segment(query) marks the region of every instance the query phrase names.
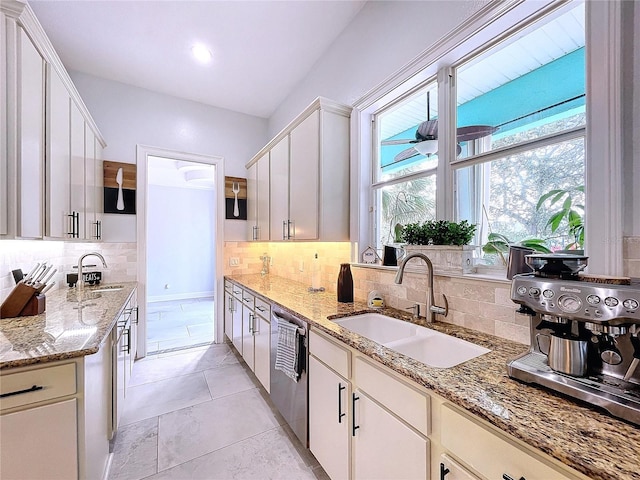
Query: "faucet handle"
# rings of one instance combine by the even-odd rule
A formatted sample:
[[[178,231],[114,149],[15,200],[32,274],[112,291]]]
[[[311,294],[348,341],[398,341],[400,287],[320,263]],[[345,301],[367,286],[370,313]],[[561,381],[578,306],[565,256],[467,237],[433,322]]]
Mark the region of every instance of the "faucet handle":
[[[448,302],[446,295],[442,294],[444,300],[445,306],[443,307],[432,305],[430,308],[431,312],[442,315],[446,317],[448,314],[449,309]]]

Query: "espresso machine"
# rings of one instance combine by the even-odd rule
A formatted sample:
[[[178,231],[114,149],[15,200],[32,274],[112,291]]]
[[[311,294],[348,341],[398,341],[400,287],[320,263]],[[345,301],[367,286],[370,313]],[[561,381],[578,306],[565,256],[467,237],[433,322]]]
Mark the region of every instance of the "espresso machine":
[[[613,415],[640,426],[640,308],[640,279],[609,278],[580,274],[587,264],[587,257],[576,255],[527,255],[527,263],[534,269],[533,273],[515,275],[512,280],[511,299],[520,306],[519,312],[530,316],[531,347],[529,351],[508,362],[507,367],[509,376],[527,383],[537,384],[604,409]]]

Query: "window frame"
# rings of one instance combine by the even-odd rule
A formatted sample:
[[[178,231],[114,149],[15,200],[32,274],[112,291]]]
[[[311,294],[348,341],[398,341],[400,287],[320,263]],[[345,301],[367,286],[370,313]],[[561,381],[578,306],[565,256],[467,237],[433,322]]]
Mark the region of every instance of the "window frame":
[[[354,175],[352,206],[354,213],[351,231],[355,261],[359,261],[361,253],[373,238],[373,160],[375,136],[363,126],[371,124],[375,112],[432,76],[437,75],[439,92],[438,109],[445,121],[439,122],[439,158],[436,181],[436,219],[455,219],[454,170],[448,159],[455,158],[455,103],[453,83],[455,79],[451,69],[472,54],[479,54],[504,38],[531,25],[544,16],[566,5],[565,1],[553,0],[542,4],[535,2],[490,3],[400,71],[355,103],[352,118],[353,145],[352,168]],[[585,242],[593,272],[620,275],[622,271],[622,179],[621,170],[622,132],[621,15],[622,7],[615,2],[585,2],[586,77],[586,96],[587,126],[563,132],[559,135],[585,136],[586,157],[585,164],[585,185],[587,192],[585,220]],[[487,161],[499,151],[491,151],[463,160],[479,163]],[[590,222],[601,224],[604,217],[605,228],[588,229]],[[370,192],[358,198],[357,192]],[[593,65],[600,65],[598,69],[589,68]],[[454,163],[460,166],[462,160]]]

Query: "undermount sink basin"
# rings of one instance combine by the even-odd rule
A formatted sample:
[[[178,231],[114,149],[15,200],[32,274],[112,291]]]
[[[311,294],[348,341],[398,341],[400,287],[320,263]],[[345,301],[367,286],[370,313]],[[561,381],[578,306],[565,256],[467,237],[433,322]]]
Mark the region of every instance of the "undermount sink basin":
[[[345,328],[427,365],[440,368],[450,368],[489,352],[489,349],[474,344],[427,328],[377,313],[367,313],[333,320],[333,321]]]
[[[121,290],[125,287],[122,285],[111,285],[107,286],[103,286],[99,288],[89,290],[93,293],[97,293],[112,292]]]

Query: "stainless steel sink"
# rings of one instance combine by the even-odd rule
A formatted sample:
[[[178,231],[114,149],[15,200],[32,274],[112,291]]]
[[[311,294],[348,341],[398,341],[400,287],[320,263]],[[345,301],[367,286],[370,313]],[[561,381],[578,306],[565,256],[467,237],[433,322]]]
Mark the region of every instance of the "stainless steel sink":
[[[345,328],[427,365],[440,368],[450,368],[489,352],[488,349],[443,333],[381,314],[373,313],[366,313],[334,320],[333,321]]]

